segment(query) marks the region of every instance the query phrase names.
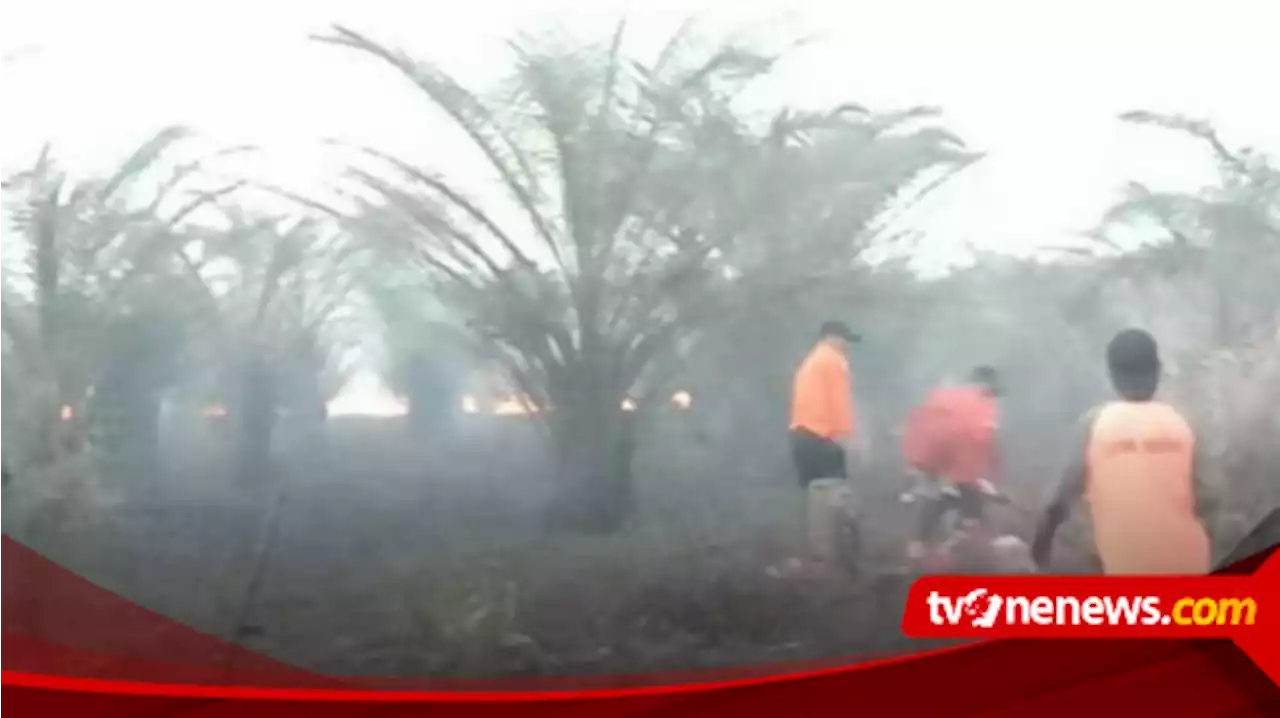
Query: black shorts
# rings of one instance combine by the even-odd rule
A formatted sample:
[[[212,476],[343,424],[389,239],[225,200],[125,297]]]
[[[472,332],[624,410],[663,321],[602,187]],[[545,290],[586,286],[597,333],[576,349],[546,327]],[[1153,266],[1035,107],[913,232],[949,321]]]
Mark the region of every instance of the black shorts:
[[[847,479],[846,455],[843,447],[835,442],[802,429],[791,431],[791,453],[800,484],[805,488],[813,481],[821,479]]]

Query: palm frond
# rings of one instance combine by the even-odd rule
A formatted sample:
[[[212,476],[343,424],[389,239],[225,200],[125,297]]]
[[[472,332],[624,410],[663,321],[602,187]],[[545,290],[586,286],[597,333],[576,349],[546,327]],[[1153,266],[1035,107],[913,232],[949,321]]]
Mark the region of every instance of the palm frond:
[[[531,268],[535,264],[520,248],[513,238],[503,231],[496,221],[477,205],[465,197],[462,192],[443,179],[431,175],[409,163],[369,147],[360,147],[360,151],[393,166],[407,177],[430,188],[444,197],[454,206],[460,209],[477,222],[502,243],[503,247],[523,266]],[[389,185],[380,183],[376,186],[369,185],[381,193],[389,191]],[[359,174],[367,184],[372,180],[373,176],[366,173]]]
[[[1128,122],[1156,126],[1186,133],[1203,141],[1209,145],[1220,162],[1236,171],[1247,172],[1249,167],[1240,154],[1229,149],[1209,123],[1203,120],[1195,120],[1182,115],[1173,115],[1140,110],[1121,113],[1120,120]]]
[[[104,203],[110,201],[116,193],[134,179],[152,167],[164,154],[175,143],[190,136],[190,131],[177,125],[163,129],[133,152],[111,177],[104,182],[98,193],[97,202]]]
[[[502,128],[491,110],[477,97],[462,86],[450,75],[437,67],[413,60],[403,53],[392,50],[340,25],[335,25],[331,36],[316,36],[317,41],[348,47],[375,57],[392,66],[419,88],[464,131],[500,176],[504,184],[524,211],[538,235],[552,252],[558,251],[559,243],[558,231],[544,214],[545,195],[541,190],[534,164]]]

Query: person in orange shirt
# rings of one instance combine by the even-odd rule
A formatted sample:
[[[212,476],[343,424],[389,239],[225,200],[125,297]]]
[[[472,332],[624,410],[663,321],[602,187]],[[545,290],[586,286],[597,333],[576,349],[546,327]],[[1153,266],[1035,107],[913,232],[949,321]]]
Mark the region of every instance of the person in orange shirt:
[[[1084,497],[1091,515],[1095,548],[1104,573],[1125,575],[1158,574],[1206,574],[1211,568],[1211,536],[1207,528],[1218,508],[1217,493],[1206,471],[1192,428],[1176,408],[1155,399],[1162,369],[1157,344],[1147,331],[1128,329],[1117,334],[1106,347],[1110,379],[1121,399],[1093,408],[1081,418],[1069,462],[1054,497],[1040,521],[1031,552],[1040,568],[1047,567],[1053,536],[1076,500]]]
[[[792,455],[800,483],[805,487],[817,479],[847,478],[849,453],[859,453],[858,430],[854,407],[852,381],[847,355],[851,345],[860,341],[860,337],[842,322],[828,321],[821,326],[818,341],[798,368],[794,378],[790,425]]]
[[[965,386],[936,388],[909,414],[903,433],[903,451],[906,464],[925,480],[914,491],[904,495],[904,499],[924,495],[916,537],[908,546],[908,557],[919,558],[936,543],[938,529],[949,512],[956,509],[962,521],[982,522],[987,497],[996,494],[991,482],[997,469],[997,435],[999,420],[997,401],[1000,391],[998,372],[991,366],[979,366],[972,371]]]

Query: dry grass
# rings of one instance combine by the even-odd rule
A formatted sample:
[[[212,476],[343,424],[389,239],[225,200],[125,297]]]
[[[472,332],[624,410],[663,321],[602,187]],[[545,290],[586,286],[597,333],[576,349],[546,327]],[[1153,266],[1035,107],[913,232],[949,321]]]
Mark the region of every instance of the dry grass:
[[[1223,509],[1215,527],[1217,555],[1225,555],[1268,513],[1280,506],[1280,415],[1275,408],[1280,405],[1280,332],[1279,328],[1275,335],[1250,346],[1208,353],[1192,365],[1192,369],[1176,377],[1172,390],[1179,404],[1188,408],[1209,457],[1213,480],[1221,487],[1224,496]]]
[[[764,569],[803,546],[802,496],[788,475],[772,480],[666,471],[652,461],[640,479],[640,512],[622,531],[605,537],[544,533],[537,509],[547,480],[514,451],[524,439],[480,437],[469,447],[424,447],[402,440],[400,427],[338,426],[323,469],[298,459],[281,476],[288,494],[257,599],[246,613],[254,648],[316,670],[347,675],[446,676],[645,672],[851,654],[900,647],[896,608],[875,603],[865,587],[852,582],[776,581]],[[179,445],[182,458],[146,501],[132,501],[116,510],[112,531],[83,521],[31,543],[108,588],[210,632],[223,634],[240,609],[269,490],[256,497],[226,483],[215,453]],[[494,457],[491,446],[505,446],[509,453]]]
[[[249,645],[281,659],[327,673],[365,676],[442,677],[653,672],[883,652],[912,646],[897,630],[905,584],[896,576],[871,571],[860,579],[776,581],[764,569],[803,546],[803,498],[782,458],[763,452],[750,471],[724,472],[716,448],[675,443],[679,431],[661,437],[638,459],[637,514],[620,532],[603,537],[545,533],[539,511],[554,485],[529,436],[510,425],[472,428],[454,439],[408,438],[398,423],[347,421],[332,425],[328,451],[281,457],[281,472],[258,487],[235,486],[225,476],[228,460],[215,435],[170,438],[167,474],[110,512],[111,522],[66,521],[58,535],[31,536],[34,546],[112,590],[195,626],[221,635],[240,613],[254,630]],[[895,468],[880,465],[861,481],[871,566],[894,562],[915,515],[896,502]],[[269,499],[282,485],[287,493],[257,596],[246,608],[244,593]],[[1030,484],[1015,506],[997,511],[1003,528],[1026,537],[1042,499]],[[1069,527],[1057,552],[1067,571],[1088,536]]]

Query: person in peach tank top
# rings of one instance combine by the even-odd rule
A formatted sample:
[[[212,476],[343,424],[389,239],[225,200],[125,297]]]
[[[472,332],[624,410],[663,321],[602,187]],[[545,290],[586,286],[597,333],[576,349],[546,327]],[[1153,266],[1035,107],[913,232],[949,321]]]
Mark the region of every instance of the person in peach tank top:
[[[1207,528],[1218,508],[1217,492],[1205,469],[1192,427],[1174,407],[1155,398],[1162,369],[1156,342],[1146,331],[1128,328],[1115,336],[1106,348],[1110,379],[1120,399],[1093,408],[1081,418],[1073,448],[1055,495],[1040,521],[1033,544],[1033,558],[1043,570],[1048,564],[1053,536],[1077,499],[1084,498],[1092,519],[1094,546],[1104,574],[1125,575],[1162,574],[1198,575],[1211,571],[1212,550],[1210,533]]]

